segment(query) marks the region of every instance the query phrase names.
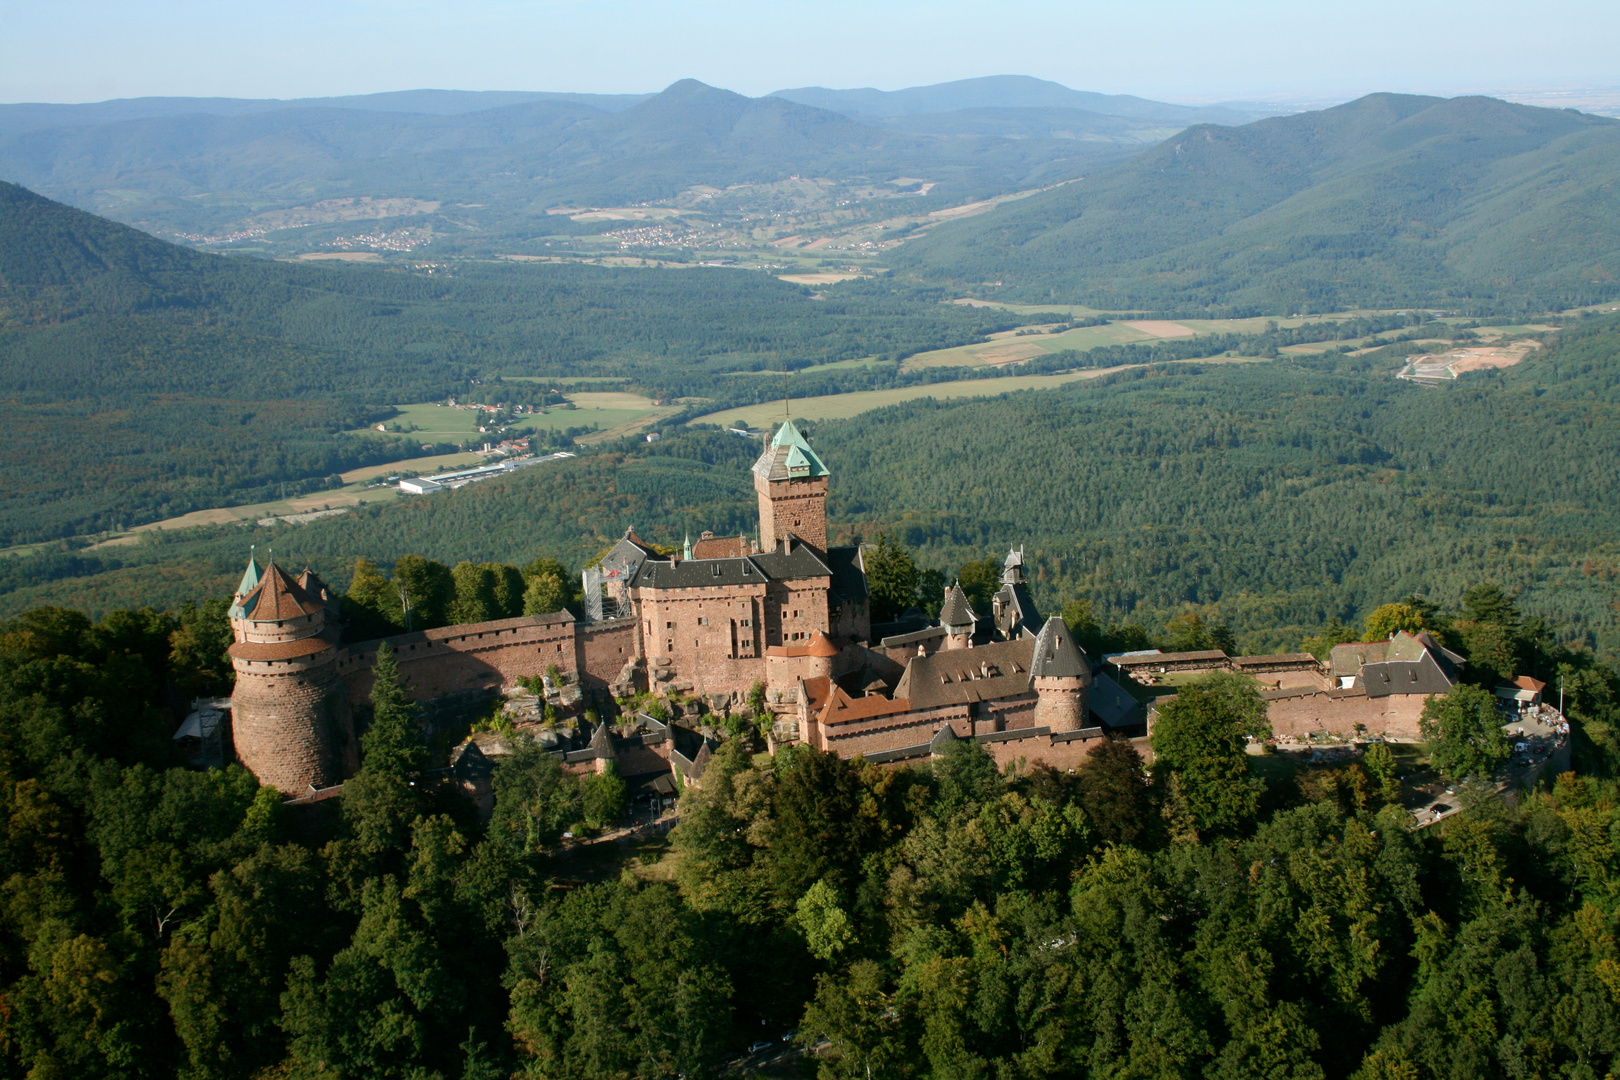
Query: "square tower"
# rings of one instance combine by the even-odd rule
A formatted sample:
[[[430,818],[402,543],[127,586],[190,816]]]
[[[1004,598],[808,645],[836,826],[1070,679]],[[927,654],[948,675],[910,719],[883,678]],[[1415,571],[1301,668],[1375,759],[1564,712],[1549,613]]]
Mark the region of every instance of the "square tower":
[[[753,468],[754,483],[759,501],[760,543],[763,550],[772,551],[790,532],[819,551],[827,548],[826,499],[829,483],[829,471],[790,419],[778,430]]]

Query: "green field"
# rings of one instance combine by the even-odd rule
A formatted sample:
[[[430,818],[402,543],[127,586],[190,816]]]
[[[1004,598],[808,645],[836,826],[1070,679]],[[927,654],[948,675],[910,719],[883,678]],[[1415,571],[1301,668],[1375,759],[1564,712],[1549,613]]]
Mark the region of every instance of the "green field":
[[[679,410],[677,406],[657,406],[645,396],[624,392],[581,392],[569,396],[574,407],[553,407],[548,412],[517,417],[511,426],[509,436],[519,436],[539,431],[595,426],[604,438],[629,433]],[[397,415],[385,422],[391,431],[397,426],[427,441],[466,441],[476,435],[478,418],[485,415],[476,409],[447,406],[433,403],[396,404]]]
[[[920,398],[951,399],[994,396],[1015,391],[1051,388],[1145,365],[1123,365],[1115,368],[1096,369],[1046,376],[1031,375],[955,381],[919,386],[792,399],[792,413],[797,418],[815,420],[848,418],[871,410]],[[718,411],[695,418],[691,423],[710,423],[725,426],[758,426],[774,423],[780,416],[782,406],[778,401]],[[1241,357],[1179,362],[1208,363],[1239,363],[1262,362],[1260,358]]]
[[[920,353],[907,359],[902,367],[907,370],[946,366],[953,367],[1008,364],[1068,349],[1081,350],[1101,346],[1154,340],[1154,335],[1132,328],[1121,323],[1110,323],[1105,325],[1073,329],[1057,334],[1027,335],[998,335],[990,341],[971,345]]]

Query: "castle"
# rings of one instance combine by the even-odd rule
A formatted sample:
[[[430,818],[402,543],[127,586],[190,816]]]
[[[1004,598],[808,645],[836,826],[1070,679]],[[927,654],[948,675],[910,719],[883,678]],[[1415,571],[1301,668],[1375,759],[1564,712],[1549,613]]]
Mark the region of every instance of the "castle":
[[[578,687],[584,699],[622,698],[650,688],[694,696],[721,710],[740,703],[762,685],[780,739],[888,764],[928,757],[949,739],[976,739],[1000,761],[1072,767],[1089,744],[1109,733],[1140,735],[1142,722],[1130,696],[1096,672],[1059,618],[1042,619],[1027,588],[1021,552],[1010,552],[990,613],[975,612],[958,585],[948,590],[938,625],[912,623],[873,628],[861,549],[829,546],[826,512],[830,470],[790,419],[777,430],[751,470],[759,507],[759,539],[705,537],[678,556],[660,554],[629,531],[585,577],[585,619],[563,612],[429,630],[388,637],[409,692],[432,713],[487,700],[554,667]],[[367,702],[378,641],[344,643],[338,599],[311,571],[295,577],[272,561],[261,571],[251,559],[230,607],[236,687],[228,710],[231,753],[263,782],[297,798],[332,787],[359,768],[356,718]],[[691,768],[675,737],[643,732],[614,739],[604,726],[557,750],[571,768],[592,768],[630,749],[664,748],[639,758],[639,769]]]

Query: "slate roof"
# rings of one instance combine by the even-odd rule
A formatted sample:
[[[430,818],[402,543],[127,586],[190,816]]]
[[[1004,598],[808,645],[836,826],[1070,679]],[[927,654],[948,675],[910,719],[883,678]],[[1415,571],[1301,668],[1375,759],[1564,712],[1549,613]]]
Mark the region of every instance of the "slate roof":
[[[958,582],[947,588],[939,619],[939,625],[947,627],[971,627],[977,623],[977,616]]]
[[[834,547],[827,550],[825,563],[832,573],[831,589],[844,601],[858,605],[869,599],[862,555],[859,547]]]
[[[940,626],[931,626],[907,633],[897,634],[882,638],[879,645],[884,648],[899,647],[940,637],[946,636],[947,632],[945,628]]]
[[[914,710],[975,701],[990,701],[1017,697],[1029,692],[1031,655],[1035,644],[1034,639],[1025,638],[1009,642],[996,642],[968,649],[945,650],[928,656],[911,657],[894,691],[894,697],[907,699]]]
[[[997,632],[1005,639],[1012,639],[1023,635],[1036,636],[1044,622],[1026,585],[1021,581],[1003,584],[994,597],[992,609]]]
[[[832,590],[849,600],[863,600],[866,596],[864,575],[850,553],[859,554],[855,548],[832,549],[824,561],[812,547],[793,537],[781,543],[775,551],[758,553],[744,557],[663,561],[648,559],[636,568],[629,582],[634,588],[677,589],[743,585],[761,585],[772,580],[802,580],[814,578],[831,578]]]
[[[791,537],[778,543],[776,550],[751,556],[752,561],[774,580],[798,580],[816,577],[830,577],[833,571],[818,555],[814,549],[796,537]]]
[[[951,724],[943,724],[931,739],[928,745],[932,749],[941,749],[953,742],[960,741]]]
[[[1094,676],[1088,700],[1089,710],[1105,728],[1118,728],[1136,726],[1143,722],[1140,704],[1113,680],[1104,674]]]
[[[1370,697],[1381,697],[1396,694],[1444,694],[1456,683],[1458,670],[1464,663],[1463,658],[1445,649],[1426,631],[1414,635],[1401,631],[1385,642],[1340,644],[1332,650],[1331,669],[1335,679],[1354,676],[1357,684]]]
[[[674,562],[670,563],[651,560],[641,563],[630,582],[633,587],[660,589],[708,588],[718,586],[763,585],[769,578],[751,558],[725,558]]]
[[[753,468],[755,474],[769,480],[807,479],[827,476],[831,473],[789,418],[778,430]]]
[[[1090,665],[1073,639],[1064,621],[1060,617],[1054,616],[1047,620],[1035,639],[1029,667],[1032,678],[1075,678],[1088,682],[1091,675]]]
[[[1360,642],[1339,644],[1333,647],[1330,654],[1330,670],[1333,677],[1353,676],[1359,673],[1363,665],[1369,662],[1379,662],[1386,658],[1388,641],[1364,643]]]

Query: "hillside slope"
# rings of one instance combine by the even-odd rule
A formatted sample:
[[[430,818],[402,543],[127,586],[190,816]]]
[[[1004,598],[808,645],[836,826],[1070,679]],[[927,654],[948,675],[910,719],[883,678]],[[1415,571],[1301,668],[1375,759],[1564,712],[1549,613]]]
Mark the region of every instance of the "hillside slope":
[[[1097,114],[1174,124],[1179,127],[1197,123],[1240,124],[1258,118],[1252,111],[1221,106],[1188,106],[1155,101],[1130,95],[1115,95],[1075,90],[1053,81],[1018,75],[998,75],[883,92],[872,88],[842,89],[807,87],[775,91],[773,96],[855,116],[887,118],[970,109],[1075,109]]]
[[[1569,111],[1514,105],[1488,98],[1449,99],[1377,94],[1332,109],[1259,121],[1240,128],[1199,125],[1130,160],[1063,187],[939,229],[902,249],[895,262],[966,287],[997,280],[1008,297],[1069,300],[1107,308],[1251,307],[1266,312],[1430,305],[1532,309],[1606,299],[1620,287],[1620,122]]]
[[[666,272],[573,265],[469,265],[446,275],[438,267],[334,267],[219,256],[180,247],[0,182],[0,405],[9,421],[0,428],[0,545],[135,524],[207,507],[253,502],[315,490],[345,468],[419,455],[420,443],[347,436],[390,404],[443,398],[490,374],[618,377],[659,396],[680,396],[716,373],[851,359],[872,353],[973,342],[1006,315],[849,287],[818,300],[806,289],[763,274],[708,267]]]
[[[303,106],[233,115],[168,115],[22,131],[0,139],[0,177],[147,229],[180,235],[227,229],[265,211],[358,196],[428,200],[454,205],[456,212],[437,219],[443,228],[532,236],[546,208],[565,204],[616,205],[668,198],[695,186],[771,183],[799,175],[884,181],[897,176],[924,176],[941,186],[934,199],[963,198],[1071,177],[1090,163],[1121,158],[1163,131],[1106,119],[1089,138],[1002,137],[993,130],[897,131],[776,97],[753,99],[685,79],[644,100],[612,112],[572,99],[531,101],[453,115]]]

